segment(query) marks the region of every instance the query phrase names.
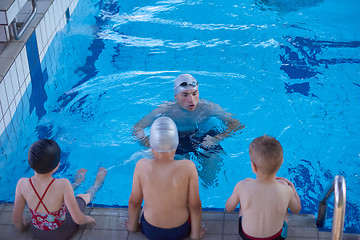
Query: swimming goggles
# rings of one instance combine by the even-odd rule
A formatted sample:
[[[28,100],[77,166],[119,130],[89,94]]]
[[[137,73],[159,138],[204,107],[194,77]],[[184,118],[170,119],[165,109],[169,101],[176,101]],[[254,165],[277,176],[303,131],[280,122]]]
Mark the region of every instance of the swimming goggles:
[[[178,87],[188,87],[186,86],[196,87],[198,84],[198,82],[194,81],[190,83],[187,82],[183,82],[178,85]]]

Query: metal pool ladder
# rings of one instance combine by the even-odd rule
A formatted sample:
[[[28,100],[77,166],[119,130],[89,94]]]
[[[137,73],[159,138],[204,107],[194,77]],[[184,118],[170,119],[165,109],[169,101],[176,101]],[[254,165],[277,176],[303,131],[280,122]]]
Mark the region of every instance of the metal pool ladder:
[[[327,187],[321,197],[319,205],[317,223],[316,222],[317,227],[323,227],[325,222],[327,209],[327,202],[330,196],[334,193],[334,206],[332,226],[331,235],[331,240],[338,240],[342,239],[344,223],[345,212],[346,204],[346,188],[345,179],[343,176],[337,175],[331,183]]]
[[[36,14],[37,11],[37,7],[36,0],[31,0],[32,9],[29,16],[26,18],[22,26],[18,32],[17,25],[16,17],[10,25],[10,31],[12,36],[18,41],[25,31]]]

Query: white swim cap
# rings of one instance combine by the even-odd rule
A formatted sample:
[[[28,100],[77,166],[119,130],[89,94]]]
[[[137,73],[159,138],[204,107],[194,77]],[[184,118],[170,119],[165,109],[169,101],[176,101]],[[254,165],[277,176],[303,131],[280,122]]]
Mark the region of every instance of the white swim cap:
[[[175,79],[174,86],[174,96],[183,91],[191,89],[198,89],[198,83],[197,81],[192,75],[188,74],[181,74]]]
[[[151,127],[150,134],[150,147],[154,150],[158,152],[169,152],[174,150],[177,148],[179,141],[178,133],[176,125],[172,119],[168,117],[160,117],[154,121]]]

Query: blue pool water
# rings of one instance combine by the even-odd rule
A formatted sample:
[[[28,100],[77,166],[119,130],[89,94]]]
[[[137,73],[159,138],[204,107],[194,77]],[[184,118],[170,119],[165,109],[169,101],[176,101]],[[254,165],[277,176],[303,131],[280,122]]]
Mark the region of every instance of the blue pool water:
[[[246,128],[220,143],[225,152],[213,169],[216,177],[212,183],[200,179],[200,191],[203,207],[223,209],[226,201],[238,181],[248,177],[255,177],[251,170],[247,147],[254,138],[266,133],[277,138],[284,147],[284,163],[278,174],[293,181],[302,201],[302,213],[316,214],[320,195],[337,174],[344,175],[347,186],[347,198],[345,231],[360,233],[360,151],[359,147],[360,135],[360,30],[359,0],[315,0],[307,1],[291,0],[205,1],[181,0],[147,1],[81,0],[67,26],[56,35],[41,65],[37,80],[26,90],[31,102],[23,104],[30,117],[23,116],[18,112],[19,118],[26,120],[19,136],[10,136],[10,142],[1,141],[0,176],[1,191],[0,201],[13,201],[16,183],[20,177],[33,175],[26,162],[29,145],[39,138],[54,138],[63,150],[60,169],[55,176],[71,178],[77,168],[88,168],[87,178],[77,193],[86,190],[94,180],[97,169],[102,165],[108,169],[107,178],[94,203],[112,206],[127,206],[134,167],[138,159],[151,155],[132,136],[130,127],[161,103],[173,99],[173,79],[181,73],[191,73],[200,82],[200,97],[217,103],[245,124]],[[203,159],[191,157],[200,170]],[[326,228],[332,223],[328,219]]]

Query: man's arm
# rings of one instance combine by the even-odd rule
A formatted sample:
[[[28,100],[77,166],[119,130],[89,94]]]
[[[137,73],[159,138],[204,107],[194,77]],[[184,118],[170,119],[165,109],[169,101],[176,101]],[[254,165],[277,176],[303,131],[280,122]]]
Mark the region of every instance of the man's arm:
[[[155,109],[154,110],[145,116],[133,126],[133,134],[143,146],[149,148],[150,146],[149,136],[146,136],[146,135],[144,131],[145,128],[150,127],[155,120],[161,113],[162,111],[160,107]]]
[[[150,126],[152,124],[146,119],[146,116],[138,122],[133,126],[133,134],[138,140],[141,144],[142,145],[148,148],[150,147],[150,144],[149,137],[145,135],[144,129]]]
[[[218,134],[214,136],[213,137],[208,135],[204,138],[203,143],[202,143],[204,147],[210,147],[213,145],[217,144],[217,142],[221,141],[238,131],[246,127],[244,126],[246,125],[242,125],[238,119],[233,118],[231,113],[225,112],[219,105],[212,103],[211,102],[211,107],[214,113],[214,116],[218,118],[226,125],[226,129],[221,133]]]
[[[218,141],[220,141],[228,137],[236,132],[241,129],[245,128],[245,125],[242,125],[238,119],[235,119],[230,116],[227,116],[222,119],[226,126],[226,130],[225,131],[214,136]]]
[[[200,239],[202,234],[201,229],[201,225],[202,207],[199,192],[198,176],[196,168],[194,164],[194,163],[189,161],[189,164],[191,164],[191,176],[189,182],[189,188],[188,205],[190,213],[191,225],[191,231],[190,238],[193,239]]]
[[[143,193],[141,184],[140,180],[140,176],[139,172],[140,166],[142,160],[140,160],[137,164],[134,171],[132,190],[131,194],[129,199],[128,210],[129,217],[126,223],[126,226],[128,230],[133,232],[138,231],[140,227],[139,224],[139,217],[141,205],[143,201]]]

